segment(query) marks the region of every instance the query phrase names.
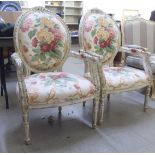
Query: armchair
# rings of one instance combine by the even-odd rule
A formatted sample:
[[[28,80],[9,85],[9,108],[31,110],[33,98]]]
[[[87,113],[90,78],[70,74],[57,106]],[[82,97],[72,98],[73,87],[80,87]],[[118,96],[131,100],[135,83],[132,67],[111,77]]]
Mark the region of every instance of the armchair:
[[[153,21],[146,20],[142,18],[134,18],[136,19],[129,20],[125,20],[122,25],[122,41],[123,45],[137,45],[142,47],[147,48],[147,50],[151,53],[150,57],[150,61],[153,74],[155,74],[155,64],[154,66],[155,54],[154,56],[155,50],[154,42],[155,40],[154,36],[155,26],[155,22]],[[134,68],[144,69],[143,67],[142,60],[140,57],[136,57],[132,55],[128,54],[124,55],[123,56],[123,60],[127,62],[125,63],[129,66],[136,67]]]
[[[40,108],[59,107],[59,112],[61,112],[61,106],[63,106],[85,101],[86,100],[94,99],[93,110],[92,128],[96,127],[98,109],[99,101],[99,85],[98,74],[95,75],[91,73],[93,80],[92,82],[83,77],[76,75],[64,72],[58,72],[61,68],[67,57],[70,49],[70,37],[68,29],[61,17],[42,7],[35,7],[23,13],[19,18],[15,25],[14,34],[14,39],[15,51],[17,52],[12,55],[12,59],[17,69],[17,75],[18,83],[17,93],[19,101],[21,105],[22,114],[23,118],[23,122],[25,130],[25,140],[26,144],[30,144],[29,125],[29,110],[33,108]],[[97,62],[93,59],[85,54],[83,57],[84,60],[88,61],[93,71],[96,67]]]
[[[139,48],[135,48],[131,46],[123,47],[120,48],[120,33],[119,29],[114,21],[105,13],[98,9],[92,9],[85,14],[82,18],[80,22],[80,27],[79,31],[80,41],[81,48],[87,53],[92,56],[99,57],[99,67],[98,71],[100,76],[100,83],[101,85],[100,92],[99,119],[99,123],[103,122],[104,100],[108,94],[114,93],[118,93],[128,91],[139,89],[145,87],[147,88],[145,96],[144,106],[144,110],[146,109],[147,105],[148,96],[150,92],[150,88],[152,85],[152,74],[149,61],[149,52],[144,51],[147,49]],[[112,63],[114,58],[118,51],[118,50],[122,50],[122,52],[132,53],[132,54],[140,56],[143,58],[143,65],[145,70],[144,71],[130,67],[125,66],[121,67],[109,67],[109,63]],[[89,71],[85,76],[90,79]]]

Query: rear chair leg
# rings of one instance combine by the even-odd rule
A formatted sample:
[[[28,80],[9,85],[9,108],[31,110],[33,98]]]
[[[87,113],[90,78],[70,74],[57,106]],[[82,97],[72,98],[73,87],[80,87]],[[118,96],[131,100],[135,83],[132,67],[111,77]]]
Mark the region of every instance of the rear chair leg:
[[[99,116],[98,121],[99,125],[101,125],[103,121],[104,107],[104,99],[106,98],[102,97],[104,98],[100,98],[99,105]]]
[[[151,88],[149,85],[146,89],[144,103],[144,111],[145,113],[148,108],[148,99],[150,94]]]
[[[99,102],[99,98],[95,98],[94,100],[93,98],[93,117],[92,124],[92,128],[95,129],[97,124],[98,116]]]

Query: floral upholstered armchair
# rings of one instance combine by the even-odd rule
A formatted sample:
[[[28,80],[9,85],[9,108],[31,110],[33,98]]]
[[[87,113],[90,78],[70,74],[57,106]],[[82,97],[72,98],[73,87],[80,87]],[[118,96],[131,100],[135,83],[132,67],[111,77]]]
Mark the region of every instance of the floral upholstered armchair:
[[[144,109],[146,109],[147,100],[150,92],[150,88],[152,84],[152,73],[150,67],[149,60],[149,53],[142,48],[135,48],[131,46],[127,47],[120,47],[120,33],[119,29],[116,24],[111,17],[110,17],[105,13],[98,9],[92,9],[85,14],[82,18],[80,22],[79,30],[80,44],[82,49],[81,52],[86,53],[94,57],[98,58],[98,62],[99,68],[94,74],[99,73],[100,77],[100,84],[101,90],[100,94],[99,117],[99,123],[103,122],[104,101],[105,97],[109,94],[114,93],[118,93],[127,91],[134,90],[146,87],[146,92],[144,104]],[[118,51],[118,50],[122,50],[122,52],[132,53],[133,55],[137,55],[143,57],[143,63],[145,70],[141,70],[130,67],[109,67],[109,63],[112,63],[114,58]],[[85,75],[90,81],[91,79],[88,71]]]
[[[70,37],[69,32],[67,27],[61,18],[57,15],[52,13],[48,10],[42,7],[35,7],[23,13],[19,18],[15,25],[14,34],[14,43],[16,52],[12,56],[13,61],[17,68],[18,87],[17,92],[22,111],[24,128],[25,128],[25,140],[26,144],[30,144],[29,127],[29,123],[28,116],[30,108],[38,108],[59,107],[59,112],[61,112],[61,106],[82,102],[89,99],[94,99],[94,100],[92,125],[94,129],[96,126],[97,116],[99,101],[99,80],[92,81],[92,82],[85,78],[80,76],[64,72],[57,72],[61,68],[67,57],[70,49]],[[97,61],[93,58],[89,58],[86,54],[83,59],[89,60],[91,64],[95,67],[96,63],[93,64],[92,61]],[[92,73],[91,75],[96,78]]]

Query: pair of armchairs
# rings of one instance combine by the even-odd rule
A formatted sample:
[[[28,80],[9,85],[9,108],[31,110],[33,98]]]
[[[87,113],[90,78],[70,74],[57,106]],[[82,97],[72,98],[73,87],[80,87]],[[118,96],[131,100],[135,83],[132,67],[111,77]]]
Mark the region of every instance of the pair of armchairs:
[[[145,71],[143,71],[129,67],[109,67],[113,60],[120,46],[120,31],[115,22],[105,13],[98,9],[93,9],[89,11],[82,17],[79,27],[79,36],[81,48],[79,52],[70,51],[70,38],[69,31],[66,25],[61,18],[45,8],[37,7],[29,10],[21,15],[15,25],[14,36],[14,41],[16,53],[11,56],[17,68],[18,87],[17,90],[18,98],[21,105],[23,120],[25,131],[25,140],[26,144],[30,144],[29,127],[29,121],[28,117],[30,108],[41,108],[58,107],[61,113],[61,106],[87,101],[89,99],[93,99],[92,128],[96,127],[97,122],[101,123],[103,121],[104,99],[108,94],[116,92],[121,92],[138,89],[144,87],[148,88],[145,98],[145,107],[146,109],[147,100],[150,89],[152,83],[151,78],[151,72],[148,60],[149,53],[144,50],[146,49],[137,49],[130,47],[123,47],[123,51],[130,53],[136,54],[143,57],[144,61]],[[73,57],[74,56],[84,60],[87,69],[84,77],[77,75],[64,72],[61,71],[62,66],[70,52]]]

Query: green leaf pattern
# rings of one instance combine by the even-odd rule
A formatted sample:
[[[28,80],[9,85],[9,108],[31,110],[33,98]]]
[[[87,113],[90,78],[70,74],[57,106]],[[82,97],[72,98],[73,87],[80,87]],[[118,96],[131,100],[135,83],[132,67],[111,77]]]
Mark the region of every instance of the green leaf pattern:
[[[37,29],[35,29],[33,30],[28,32],[28,35],[31,40],[33,36],[34,37],[37,31]]]
[[[118,36],[115,30],[114,24],[107,18],[104,17],[106,16],[99,15],[93,16],[93,15],[89,17],[88,17],[85,22],[86,26],[84,27],[84,35],[86,38],[84,41],[84,49],[87,51],[93,51],[97,53],[98,54],[105,56],[111,56],[114,52],[115,54],[116,48],[116,44],[118,40],[117,36]],[[90,25],[87,24],[90,23]],[[90,21],[87,21],[88,20]],[[86,30],[85,28],[86,27]]]
[[[49,67],[49,65],[53,66],[57,64],[58,63],[60,63],[64,56],[66,51],[64,50],[65,46],[65,36],[66,34],[64,30],[61,26],[59,22],[60,21],[52,20],[50,19],[55,17],[50,17],[36,16],[36,14],[32,15],[30,15],[28,19],[24,22],[20,28],[23,36],[23,41],[20,42],[23,43],[19,46],[22,48],[23,54],[23,55],[27,55],[27,59],[30,59],[26,62],[29,62],[34,65],[38,68],[40,67],[43,68]]]

